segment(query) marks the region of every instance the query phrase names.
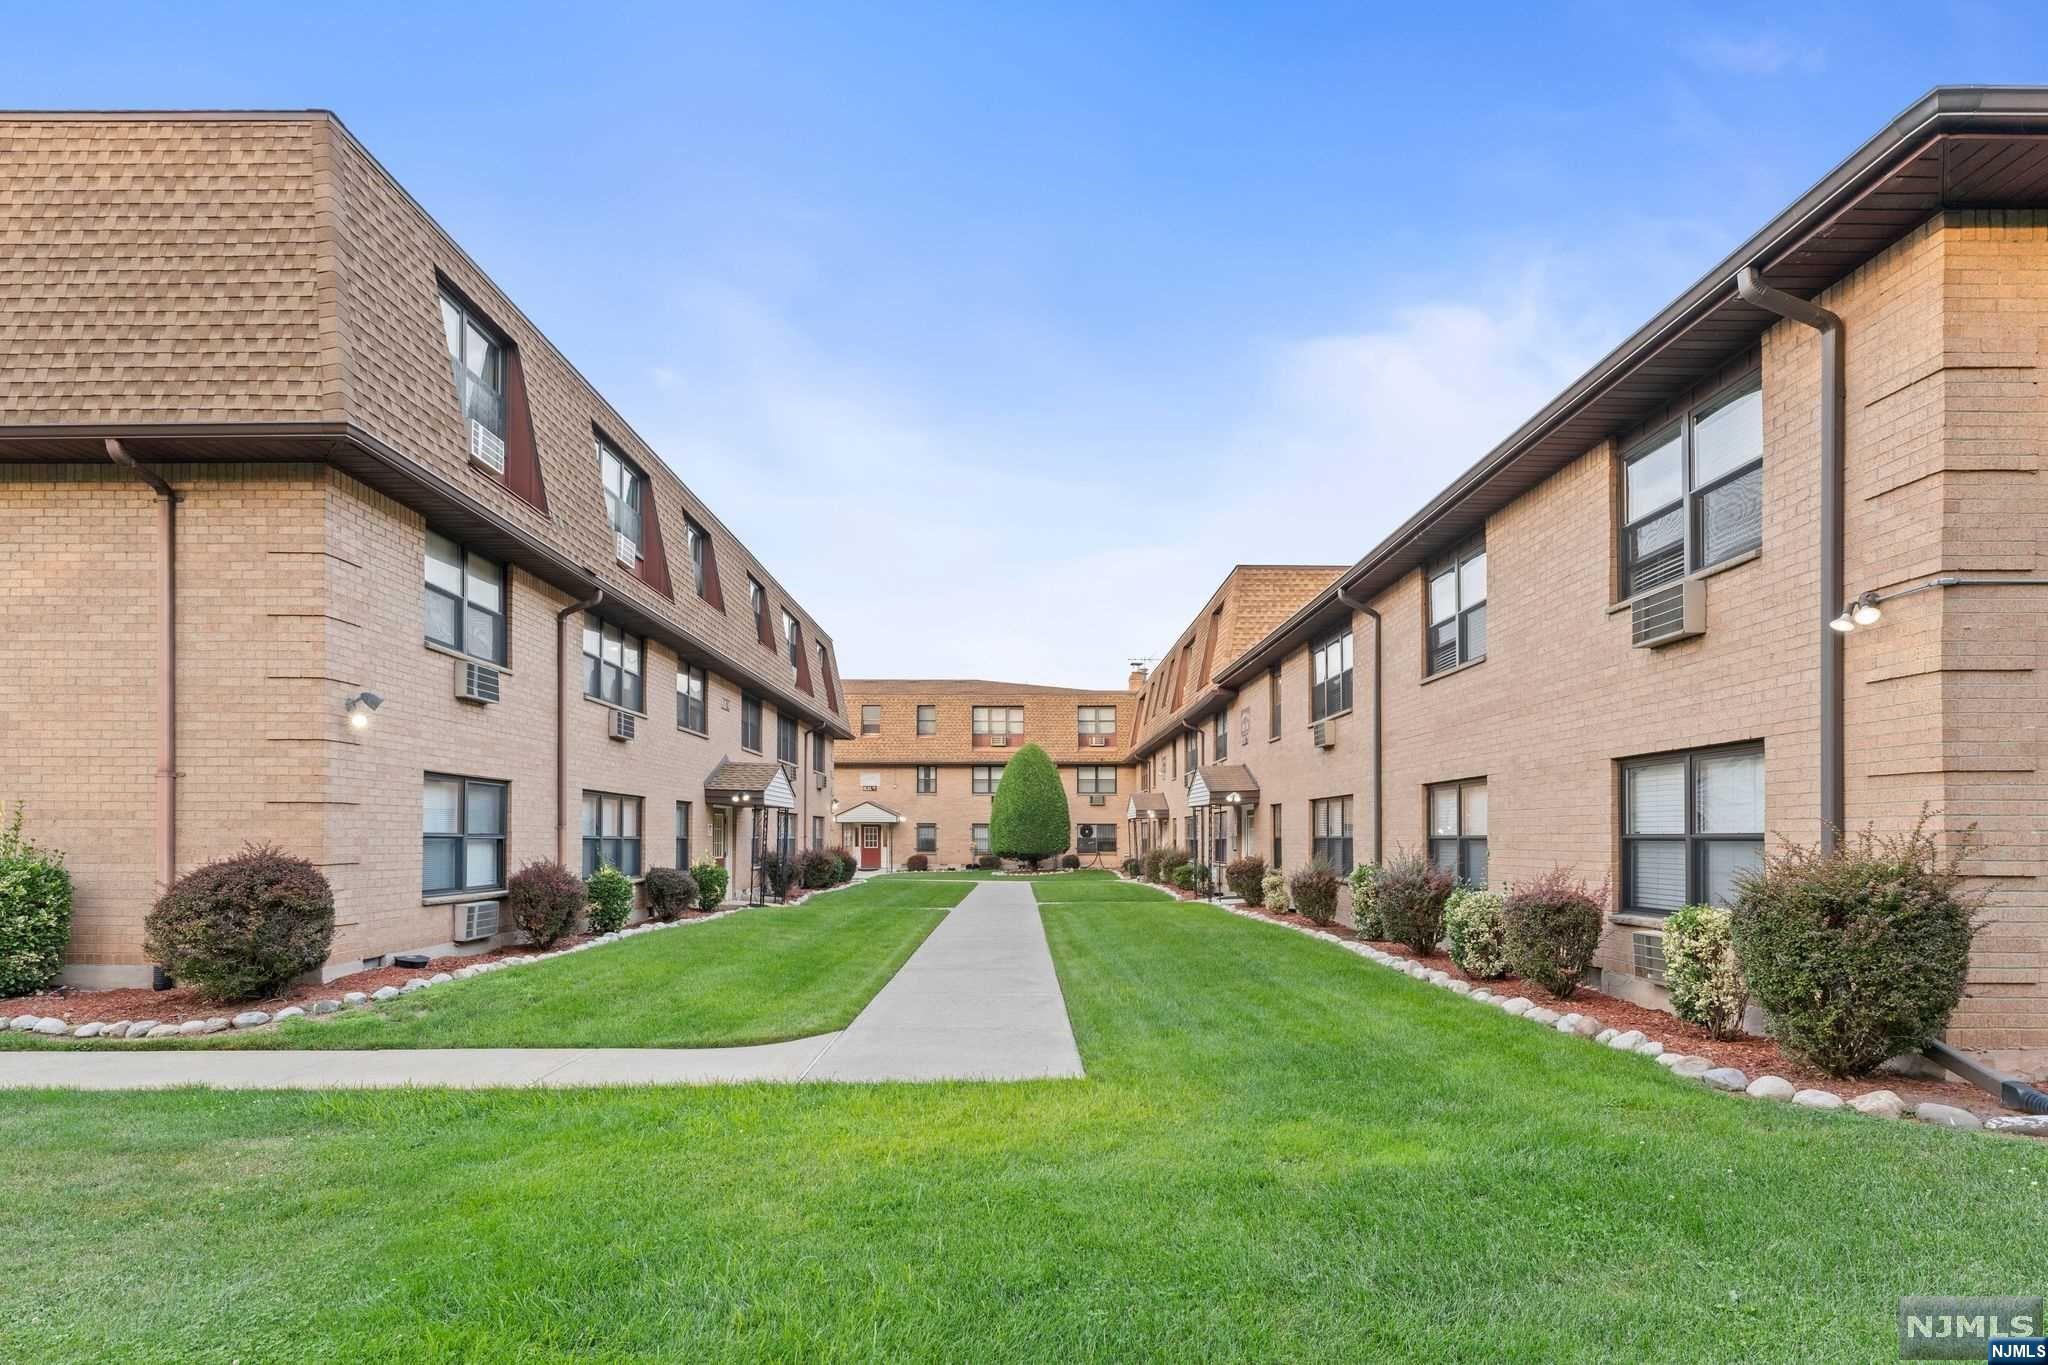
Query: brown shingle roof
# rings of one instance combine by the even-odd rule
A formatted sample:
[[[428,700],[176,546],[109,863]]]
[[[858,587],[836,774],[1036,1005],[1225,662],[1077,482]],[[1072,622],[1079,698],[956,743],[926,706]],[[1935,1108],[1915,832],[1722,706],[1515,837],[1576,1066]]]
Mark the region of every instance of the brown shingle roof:
[[[705,779],[706,790],[756,792],[764,791],[780,770],[780,764],[770,761],[751,761],[739,762],[728,760],[722,762]]]

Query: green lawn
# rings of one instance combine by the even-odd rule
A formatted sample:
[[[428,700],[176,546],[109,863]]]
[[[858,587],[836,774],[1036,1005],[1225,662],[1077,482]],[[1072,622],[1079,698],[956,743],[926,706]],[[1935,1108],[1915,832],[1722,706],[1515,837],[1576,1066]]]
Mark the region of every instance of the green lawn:
[[[774,1042],[832,1031],[847,1025],[971,887],[936,883],[928,886],[852,886],[795,906],[754,909],[716,921],[631,938],[563,958],[439,986],[328,1019],[294,1019],[274,1029],[158,1043],[41,1044],[46,1047],[293,1049],[492,1047],[696,1047]],[[26,1034],[0,1034],[0,1046],[37,1046]]]
[[[1881,1360],[1895,1357],[1896,1297],[1908,1293],[2040,1293],[2048,1274],[2040,1227],[2048,1161],[2039,1145],[1720,1097],[1651,1065],[1474,1006],[1298,934],[1200,906],[1149,900],[1049,905],[1042,911],[1090,1076],[1082,1081],[981,1085],[300,1094],[42,1094],[0,1096],[0,1359],[815,1360]]]
[[[1035,885],[1114,882],[1117,878],[1116,871],[1105,868],[1083,868],[1078,870],[1035,874],[1006,873],[977,869],[932,871],[923,873],[899,872],[877,874],[864,884],[901,882],[970,881],[993,880]]]

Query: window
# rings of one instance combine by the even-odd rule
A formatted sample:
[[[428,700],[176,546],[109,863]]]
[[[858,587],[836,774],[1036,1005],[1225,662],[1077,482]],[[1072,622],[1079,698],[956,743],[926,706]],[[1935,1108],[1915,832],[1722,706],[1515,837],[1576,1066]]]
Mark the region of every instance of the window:
[[[706,672],[696,665],[680,664],[676,677],[677,705],[677,723],[680,728],[702,735],[708,732],[706,700]]]
[[[1116,707],[1112,706],[1083,706],[1077,708],[1077,733],[1083,737],[1114,737],[1117,733]]]
[[[792,680],[798,676],[800,655],[800,635],[798,623],[795,617],[785,609],[781,614],[784,650],[788,663]]]
[[[1282,807],[1278,804],[1273,804],[1270,809],[1271,839],[1271,867],[1276,870],[1284,869],[1282,826]]]
[[[971,742],[974,747],[1003,746],[1024,733],[1024,712],[1022,707],[1000,707],[976,706],[971,708]]]
[[[1427,672],[1433,675],[1485,658],[1486,646],[1487,553],[1482,539],[1468,545],[1430,571],[1428,585],[1429,634]]]
[[[641,798],[586,790],[582,799],[583,875],[587,879],[602,866],[611,866],[630,876],[638,876],[641,870]]]
[[[812,823],[811,844],[812,848],[822,850],[825,846],[825,823],[823,815],[812,815]]]
[[[1481,888],[1487,886],[1487,787],[1484,780],[1437,784],[1428,788],[1429,852],[1433,865],[1456,876],[1466,886]]]
[[[778,714],[777,727],[778,760],[794,769],[799,762],[800,754],[798,725],[795,717]]]
[[[989,826],[985,824],[973,824],[971,830],[972,851],[977,855],[986,855],[991,851],[990,844]]]
[[[505,434],[504,347],[495,334],[470,311],[444,294],[440,300],[447,346],[462,415],[502,440]]]
[[[501,890],[505,887],[507,792],[505,783],[428,773],[425,777],[423,792],[423,893],[429,895]]]
[[[937,732],[936,706],[932,704],[919,704],[916,709],[916,735],[921,736],[934,736]]]
[[[1353,846],[1350,795],[1311,801],[1312,843],[1312,858],[1327,864],[1341,875],[1348,875],[1353,865]]]
[[[759,581],[750,575],[748,580],[750,603],[757,632],[757,637],[764,646],[771,645],[772,638],[769,631],[767,599],[765,590]]]
[[[1076,850],[1078,854],[1113,853],[1117,851],[1117,829],[1113,823],[1078,824],[1077,831]]]
[[[776,813],[774,836],[776,854],[785,861],[793,858],[796,850],[795,845],[796,814],[792,811],[779,809]]]
[[[813,730],[811,737],[811,764],[813,771],[823,773],[827,766],[826,736],[822,730]]]
[[[919,823],[915,830],[915,851],[922,853],[936,853],[938,844],[937,825],[933,823]]]
[[[707,566],[709,551],[708,535],[696,521],[685,514],[683,518],[683,531],[688,565],[690,566],[692,589],[699,598],[708,598],[709,576]]]
[[[506,572],[500,564],[464,550],[448,538],[428,530],[425,543],[424,576],[425,638],[489,663],[506,663]]]
[[[676,867],[687,871],[691,866],[691,826],[692,804],[688,802],[676,802]]]
[[[935,794],[937,789],[936,766],[930,765],[919,765],[916,769],[916,793],[921,794]]]
[[[861,731],[862,735],[879,734],[881,730],[881,707],[877,704],[863,704],[860,709],[861,719]]]
[[[1200,767],[1202,762],[1201,745],[1201,735],[1199,731],[1189,730],[1185,736],[1185,773],[1191,774]]]
[[[1623,765],[1623,911],[1659,916],[1693,903],[1729,905],[1738,875],[1761,867],[1764,841],[1764,753],[1758,746],[1632,759]]]
[[[585,696],[636,712],[644,710],[643,679],[643,642],[640,638],[586,613],[583,631]]]
[[[1349,711],[1352,705],[1353,642],[1351,629],[1347,629],[1315,646],[1312,651],[1312,681],[1310,718],[1313,723]]]
[[[1085,795],[1102,795],[1115,794],[1117,787],[1117,771],[1114,766],[1101,765],[1076,767],[1076,792]]]
[[[748,751],[758,753],[762,751],[763,737],[763,720],[762,701],[757,697],[743,693],[741,700],[741,746]]]
[[[971,790],[973,794],[992,794],[999,782],[1003,770],[1001,765],[978,765],[972,768]]]
[[[1624,458],[1624,523],[1621,550],[1623,595],[1632,596],[1761,546],[1763,428],[1761,390],[1754,378],[1731,393],[1715,397],[1632,449]]]
[[[1227,757],[1229,745],[1229,714],[1227,709],[1218,713],[1214,721],[1213,757],[1215,762],[1221,762]]]
[[[614,531],[620,560],[637,563],[643,553],[643,506],[646,494],[646,480],[639,470],[600,435],[595,440],[608,522]]]
[[[1281,677],[1281,669],[1278,664],[1269,668],[1267,677],[1269,697],[1269,740],[1277,740],[1281,737],[1283,720]]]
[[[879,790],[880,784],[880,772],[870,771],[860,773],[860,786],[862,790]]]

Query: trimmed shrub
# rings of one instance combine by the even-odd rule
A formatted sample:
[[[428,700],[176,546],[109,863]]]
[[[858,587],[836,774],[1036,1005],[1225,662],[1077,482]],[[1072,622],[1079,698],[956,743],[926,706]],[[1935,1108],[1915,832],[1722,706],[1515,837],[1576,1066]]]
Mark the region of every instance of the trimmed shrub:
[[[977,859],[977,866],[982,870],[994,871],[1000,867],[1000,859],[993,854],[984,854]]]
[[[1021,860],[1035,870],[1040,860],[1066,852],[1070,845],[1072,828],[1065,789],[1053,762],[1041,746],[1028,742],[1006,762],[992,799],[990,819],[991,850],[995,855]]]
[[[1292,911],[1292,902],[1288,887],[1288,876],[1277,867],[1267,870],[1262,880],[1263,906],[1276,913],[1285,914]]]
[[[1357,863],[1348,876],[1354,918],[1360,937],[1371,939],[1384,939],[1388,936],[1377,903],[1377,886],[1380,869],[1376,864]]]
[[[1294,874],[1287,885],[1294,910],[1318,925],[1328,925],[1336,919],[1338,893],[1343,883],[1332,867],[1322,860],[1317,860],[1308,867]]]
[[[1490,980],[1502,977],[1508,970],[1505,929],[1503,917],[1504,897],[1498,892],[1461,888],[1453,892],[1446,904],[1443,919],[1449,956],[1466,975],[1475,979]]]
[[[1510,969],[1559,998],[1569,998],[1589,968],[1601,935],[1607,891],[1604,885],[1595,893],[1559,867],[1528,882],[1519,884],[1505,897],[1502,914],[1505,927],[1505,947]]]
[[[1248,906],[1259,907],[1264,899],[1263,887],[1267,868],[1263,859],[1255,855],[1248,855],[1234,860],[1225,866],[1224,881],[1229,890]]]
[[[926,872],[929,868],[929,858],[923,853],[914,853],[905,860],[905,870],[912,872]]]
[[[552,945],[566,932],[585,901],[586,889],[581,879],[559,862],[539,861],[525,865],[509,879],[504,909],[512,927],[524,932],[530,944],[544,948]]]
[[[796,864],[793,859],[771,852],[763,855],[760,862],[760,871],[768,896],[777,901],[785,901],[796,881]]]
[[[839,869],[838,859],[823,849],[801,851],[795,858],[795,877],[798,884],[805,889],[820,890],[837,884]]]
[[[714,911],[722,905],[729,885],[730,878],[727,870],[711,862],[702,862],[691,868],[691,875],[698,888],[698,907],[706,911]]]
[[[1386,938],[1399,942],[1419,954],[1435,953],[1444,936],[1444,910],[1457,881],[1451,872],[1434,866],[1422,854],[1403,851],[1396,854],[1377,870],[1371,897]]]
[[[1120,867],[1124,877],[1137,877],[1140,872],[1140,863],[1138,859],[1127,857],[1122,860]]]
[[[586,882],[586,892],[589,904],[588,919],[590,930],[598,934],[614,933],[625,925],[630,916],[634,899],[634,886],[630,879],[616,867],[601,866]]]
[[[1188,850],[1177,846],[1167,846],[1159,850],[1161,883],[1172,882],[1175,868],[1185,865],[1190,865],[1193,861]]]
[[[1140,858],[1140,874],[1146,882],[1158,883],[1163,880],[1166,865],[1165,860],[1166,848],[1162,846],[1147,850]]]
[[[1731,912],[1715,906],[1693,905],[1674,912],[1666,919],[1662,945],[1666,962],[1665,979],[1674,1015],[1706,1028],[1716,1038],[1740,1037],[1747,992],[1734,951]]]
[[[835,862],[833,884],[844,884],[852,881],[857,869],[857,863],[853,854],[843,846],[833,846],[825,851]]]
[[[1060,861],[1063,869],[1068,870],[1077,870],[1081,865],[1081,860],[1078,855],[1070,853],[1063,856]]]
[[[42,848],[23,835],[23,809],[18,803],[5,828],[0,830],[0,997],[31,994],[50,984],[59,973],[70,934],[73,903],[73,887],[61,853]]]
[[[327,958],[334,931],[334,901],[329,881],[309,862],[268,845],[249,845],[242,853],[208,863],[182,876],[165,892],[145,919],[146,953],[181,984],[190,985],[210,999],[226,1001],[258,998],[275,993],[298,976],[318,968]]]
[[[1172,867],[1168,875],[1172,884],[1180,890],[1190,892],[1194,891],[1196,884],[1196,870],[1193,864],[1183,862]]]
[[[1731,934],[1750,991],[1770,1016],[1770,1032],[1791,1054],[1836,1076],[1864,1075],[1889,1057],[1914,1051],[1938,1037],[1962,995],[1982,894],[1963,891],[1960,862],[1973,830],[1945,857],[1925,829],[1925,817],[1909,834],[1879,838],[1869,829],[1831,854],[1795,846],[1767,859],[1760,871],[1737,879]]]
[[[688,872],[672,867],[649,868],[643,880],[650,917],[662,921],[673,921],[695,905],[699,892],[696,882]]]

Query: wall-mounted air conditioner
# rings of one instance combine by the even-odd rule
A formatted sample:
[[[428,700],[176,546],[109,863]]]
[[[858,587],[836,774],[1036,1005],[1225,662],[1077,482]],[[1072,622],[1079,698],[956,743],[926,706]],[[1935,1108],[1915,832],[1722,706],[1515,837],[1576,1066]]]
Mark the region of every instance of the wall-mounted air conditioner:
[[[1703,634],[1706,628],[1705,585],[1700,579],[1690,579],[1674,583],[1636,598],[1631,604],[1631,636],[1634,647],[1653,648]]]
[[[1100,807],[1106,805],[1106,798],[1101,795],[1091,795],[1088,799],[1088,805],[1096,807]]]
[[[494,473],[502,476],[505,470],[505,444],[502,438],[488,428],[479,420],[473,418],[469,420],[470,454],[472,461]]]
[[[616,561],[629,568],[636,568],[639,560],[638,548],[633,540],[623,532],[614,532],[614,550]]]
[[[1333,749],[1337,743],[1339,731],[1339,722],[1332,719],[1314,723],[1311,728],[1313,744],[1319,749]]]
[[[500,931],[500,901],[477,901],[455,904],[454,909],[454,926],[453,937],[455,942],[472,942],[492,937]]]
[[[1005,748],[1009,747],[1010,737],[1006,734],[990,735],[990,747]]]
[[[492,704],[501,701],[501,674],[499,670],[488,665],[466,660],[457,662],[455,670],[455,697],[459,700],[479,704]]]
[[[631,741],[636,735],[636,717],[631,713],[619,710],[611,710],[607,734],[611,739],[619,741]]]

